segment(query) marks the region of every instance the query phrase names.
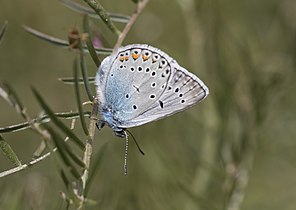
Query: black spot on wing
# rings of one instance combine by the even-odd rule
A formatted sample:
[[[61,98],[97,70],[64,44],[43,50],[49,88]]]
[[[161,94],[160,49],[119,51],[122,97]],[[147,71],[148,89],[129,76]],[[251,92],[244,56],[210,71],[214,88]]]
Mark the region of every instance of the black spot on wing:
[[[162,101],[158,100],[160,101],[158,101],[161,108],[163,108],[164,105]]]

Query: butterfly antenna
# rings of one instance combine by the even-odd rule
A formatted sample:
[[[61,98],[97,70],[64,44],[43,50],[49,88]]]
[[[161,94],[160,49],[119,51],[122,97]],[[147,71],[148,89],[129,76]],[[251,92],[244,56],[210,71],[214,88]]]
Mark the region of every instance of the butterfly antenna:
[[[125,148],[124,163],[124,174],[126,177],[127,173],[127,164],[128,150],[128,133],[127,135],[126,131],[124,131],[125,141],[126,139],[125,144]]]
[[[142,155],[146,155],[145,154],[141,148],[140,147],[132,133],[130,131],[126,130],[126,132],[128,132],[131,136],[135,143],[138,149]]]

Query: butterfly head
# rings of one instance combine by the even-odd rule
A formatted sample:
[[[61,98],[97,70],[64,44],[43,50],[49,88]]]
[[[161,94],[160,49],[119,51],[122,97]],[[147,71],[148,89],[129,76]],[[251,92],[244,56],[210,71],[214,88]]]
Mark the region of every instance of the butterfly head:
[[[116,136],[123,138],[125,138],[125,128],[120,127],[117,125],[120,125],[120,121],[115,117],[116,115],[116,110],[115,110],[108,106],[104,106],[106,107],[102,107],[101,114],[101,119],[97,122],[97,126],[99,130],[105,126],[103,125],[107,125],[106,124],[113,130]]]

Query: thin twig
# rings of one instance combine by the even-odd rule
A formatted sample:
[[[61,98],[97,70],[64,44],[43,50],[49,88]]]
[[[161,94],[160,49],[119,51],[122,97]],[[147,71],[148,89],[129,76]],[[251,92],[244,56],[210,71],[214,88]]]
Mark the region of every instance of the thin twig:
[[[32,28],[24,25],[23,27],[27,32],[36,37],[40,39],[50,43],[64,48],[69,49],[70,45],[68,40],[63,40],[46,34]],[[95,48],[97,54],[103,54],[108,55],[111,53],[111,49],[107,48]],[[88,52],[88,50],[86,46],[83,46],[83,50],[86,52]]]
[[[95,18],[101,18],[96,12],[88,7],[83,6],[80,4],[79,4],[72,0],[60,0],[61,3],[67,7],[73,10],[82,14],[87,14]],[[110,13],[108,11],[107,13],[109,16],[111,21],[123,23],[127,23],[130,18],[129,16],[121,14],[114,13]]]
[[[146,6],[149,1],[150,0],[143,0],[138,2],[136,10],[135,10],[130,19],[126,25],[124,29],[120,35],[119,35],[116,43],[113,49],[113,53],[117,51],[117,50],[122,44],[126,36],[130,30],[132,26],[142,11]]]
[[[28,114],[25,107],[23,106],[14,90],[7,84],[4,83],[3,86],[6,87],[7,91],[0,87],[0,96],[6,100],[8,104],[12,106],[16,111],[18,113],[27,121],[30,128],[38,133],[43,139],[47,139],[49,138],[48,133],[43,130],[39,127],[39,123],[37,123],[37,121],[32,120]]]
[[[121,34],[121,33],[114,24],[111,20],[107,12],[100,3],[96,0],[84,0],[101,18],[103,22],[107,25],[110,30],[118,36]]]
[[[95,99],[93,101],[93,109],[91,115],[88,129],[89,131],[89,135],[86,142],[84,155],[83,160],[85,166],[82,177],[81,178],[82,182],[82,186],[81,201],[79,209],[81,209],[83,206],[85,198],[84,196],[84,192],[88,179],[89,170],[91,157],[92,153],[92,145],[93,143],[96,126],[98,111],[99,96],[97,95]],[[122,43],[130,29],[138,17],[141,12],[145,7],[149,1],[150,0],[144,0],[139,2],[136,9],[128,23],[126,25],[123,31],[119,36],[116,44],[113,51],[114,53],[117,49]]]
[[[58,151],[57,150],[57,148],[54,148],[52,151],[45,154],[31,161],[30,162],[19,166],[8,170],[0,173],[0,178],[10,175],[23,170],[28,168],[40,162],[50,156],[53,151],[54,152]],[[74,130],[76,119],[72,119],[70,129]],[[68,136],[67,136],[64,141],[66,142],[69,138]]]
[[[79,209],[81,209],[83,206],[85,200],[84,193],[88,179],[90,164],[91,157],[92,153],[92,148],[96,127],[97,118],[98,112],[98,100],[96,97],[93,101],[93,107],[89,123],[88,131],[89,129],[89,135],[88,135],[85,147],[85,153],[84,151],[83,161],[85,165],[85,166],[82,177],[81,178],[82,182],[82,186],[81,201]]]
[[[49,152],[45,154],[44,155],[39,157],[39,158],[33,160],[26,164],[23,164],[19,166],[8,170],[0,173],[0,178],[10,175],[23,170],[27,168],[36,164],[45,159],[49,156],[50,156],[51,152]],[[56,147],[53,151],[54,152],[56,151]]]
[[[22,165],[8,170],[0,173],[0,178],[10,175],[23,170],[43,160],[48,157],[51,153],[52,152],[49,152],[44,155],[26,164],[24,164]]]
[[[4,127],[0,127],[0,133],[9,133],[18,131],[26,129],[31,128],[31,126],[29,122],[24,122],[22,123],[11,125]],[[65,119],[74,119],[79,118],[79,113],[77,112],[65,112],[61,113],[55,113],[55,116]],[[35,123],[43,124],[44,123],[50,122],[50,118],[46,115],[42,115],[42,116],[32,119],[32,122]],[[83,113],[85,117],[89,117],[91,112],[87,111]]]

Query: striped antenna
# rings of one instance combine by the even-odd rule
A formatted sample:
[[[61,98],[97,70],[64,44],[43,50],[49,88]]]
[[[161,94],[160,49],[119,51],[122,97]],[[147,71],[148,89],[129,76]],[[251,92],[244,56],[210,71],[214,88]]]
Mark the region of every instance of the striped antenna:
[[[128,133],[127,135],[126,131],[124,131],[125,141],[126,139],[125,144],[125,148],[124,163],[124,174],[126,177],[127,173],[127,165],[128,151]]]

